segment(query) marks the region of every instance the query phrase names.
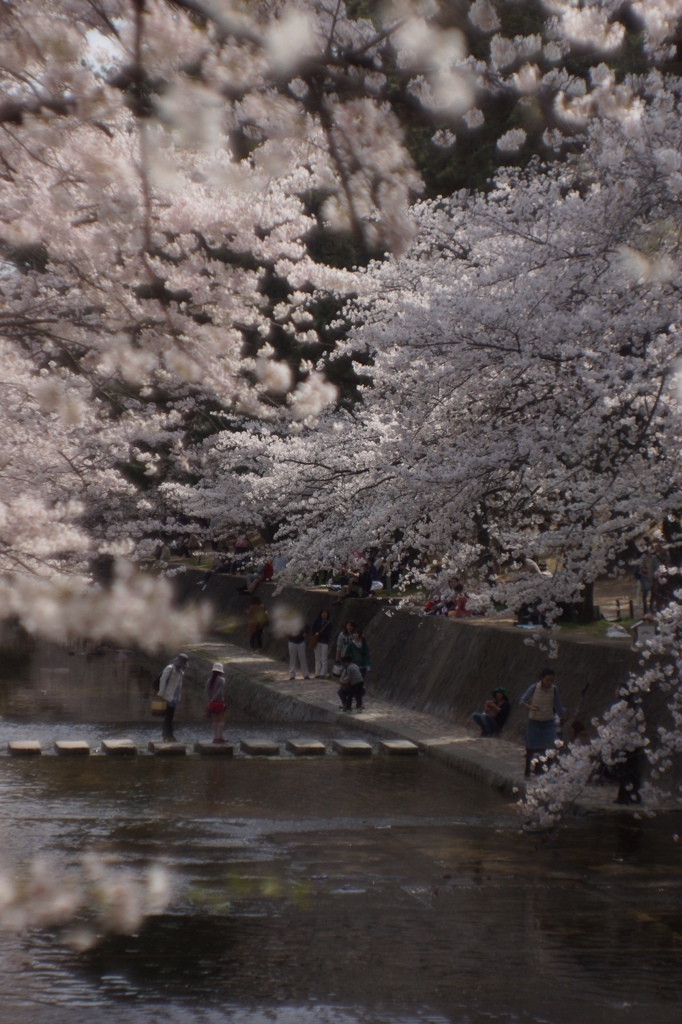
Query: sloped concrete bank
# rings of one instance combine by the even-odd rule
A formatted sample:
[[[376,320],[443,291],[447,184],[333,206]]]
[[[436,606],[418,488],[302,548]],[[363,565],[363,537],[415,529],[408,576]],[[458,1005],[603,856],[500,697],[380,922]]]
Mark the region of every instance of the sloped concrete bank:
[[[480,708],[492,685],[505,685],[515,705],[526,686],[537,678],[543,666],[549,663],[556,673],[557,685],[571,721],[581,718],[588,726],[591,719],[611,704],[618,689],[638,663],[638,656],[627,641],[605,641],[583,638],[558,639],[558,657],[549,661],[547,652],[529,644],[529,632],[507,625],[492,625],[481,619],[457,621],[419,615],[372,599],[344,601],[342,605],[331,605],[335,595],[323,590],[287,588],[276,594],[274,585],[263,585],[258,593],[271,614],[277,604],[298,610],[309,625],[322,608],[331,609],[334,638],[345,621],[352,619],[364,630],[371,650],[372,668],[368,681],[369,695],[454,723],[468,724],[471,712]],[[175,578],[179,596],[184,601],[206,598],[215,605],[217,620],[229,624],[228,642],[247,647],[246,610],[249,601],[237,591],[244,578],[215,575],[204,592],[197,585],[203,574],[192,569]],[[508,739],[522,742],[526,716],[515,707],[505,734]],[[287,662],[286,641],[268,636],[264,654],[281,662]],[[237,703],[248,698],[244,691]]]
[[[372,683],[386,699],[457,722],[468,722],[472,711],[477,710],[493,685],[503,685],[508,689],[514,709],[506,730],[507,738],[521,741],[525,735],[526,716],[518,707],[518,699],[529,684],[537,679],[546,664],[555,671],[557,686],[568,713],[568,722],[580,719],[588,726],[591,719],[613,703],[618,689],[637,666],[639,658],[628,642],[558,639],[558,658],[550,660],[546,651],[528,645],[528,633],[512,626],[492,626],[478,620],[463,622],[414,615],[403,610],[376,615],[368,626],[367,635],[372,652]]]
[[[440,762],[461,775],[495,789],[507,798],[522,800],[530,784],[523,777],[524,753],[522,745],[509,739],[482,740],[473,729],[445,721],[433,715],[415,711],[374,696],[362,713],[350,715],[339,711],[335,683],[329,680],[289,680],[286,667],[258,652],[246,652],[243,648],[217,640],[207,642],[191,649],[190,682],[204,679],[214,660],[225,662],[229,706],[236,706],[263,722],[333,724],[341,737],[356,732],[364,740],[409,740],[422,753]],[[615,786],[589,787],[577,794],[568,812],[574,814],[592,814],[627,817],[637,813],[642,808],[614,806]],[[230,730],[228,710],[228,736]]]
[[[336,695],[337,683],[327,680],[289,681],[285,667],[258,653],[246,653],[234,645],[210,641],[191,649],[190,680],[199,679],[216,659],[225,662],[228,706],[233,704],[262,722],[323,723],[336,725],[341,733],[360,733],[365,740],[375,737],[379,740],[407,740],[416,745],[419,751],[439,761],[461,774],[496,789],[507,796],[522,796],[526,787],[523,777],[523,751],[517,744],[499,739],[480,742],[472,732],[459,726],[446,723],[432,715],[414,712],[378,698],[372,698],[369,709],[358,715],[340,712]]]

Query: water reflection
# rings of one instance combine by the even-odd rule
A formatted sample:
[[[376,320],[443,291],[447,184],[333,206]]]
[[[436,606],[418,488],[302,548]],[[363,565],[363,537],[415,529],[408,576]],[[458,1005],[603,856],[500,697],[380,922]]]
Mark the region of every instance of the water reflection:
[[[152,920],[138,936],[110,938],[84,956],[69,952],[54,934],[0,935],[0,982],[6,1015],[17,1024],[71,1024],[75,1021],[149,1023],[158,1021],[299,1024],[469,1024],[544,1021],[557,1024],[645,1020],[660,1024],[676,1021],[682,969],[682,874],[674,824],[645,821],[620,825],[577,822],[545,842],[519,834],[514,809],[494,794],[424,758],[353,761],[330,756],[317,760],[110,759],[0,759],[0,839],[4,857],[20,867],[39,849],[50,854],[60,869],[74,868],[84,850],[95,848],[139,873],[158,858],[172,866],[178,886],[171,913]],[[137,716],[146,683],[134,665],[104,659],[79,665],[81,674],[49,684],[50,721],[31,722],[31,732],[82,729],[89,737],[120,729],[143,736],[155,723]],[[24,729],[32,713],[31,692],[46,683],[41,661],[5,687],[1,701],[16,714],[0,724],[4,736]],[[264,733],[263,725],[232,718],[232,729]],[[280,723],[266,729],[283,742],[293,731]],[[88,699],[78,703],[79,688],[88,686]],[[206,729],[188,716],[185,728]],[[103,708],[116,706],[106,723]]]

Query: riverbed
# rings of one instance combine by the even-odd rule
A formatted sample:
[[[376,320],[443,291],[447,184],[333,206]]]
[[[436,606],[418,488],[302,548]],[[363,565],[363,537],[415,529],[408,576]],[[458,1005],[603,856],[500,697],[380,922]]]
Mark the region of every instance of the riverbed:
[[[91,951],[75,953],[54,929],[0,934],[0,981],[4,1018],[16,1024],[75,1024],[81,1022],[204,1024],[482,1024],[489,1021],[560,1024],[644,1021],[665,1024],[678,1020],[682,975],[682,871],[678,824],[668,818],[573,822],[547,837],[522,834],[514,803],[422,756],[351,759],[330,753],[337,729],[308,725],[304,733],[329,744],[322,758],[110,758],[0,758],[0,840],[3,864],[20,876],[35,855],[47,856],[57,872],[77,871],[82,853],[93,850],[117,868],[141,875],[153,864],[164,863],[174,880],[171,904],[132,935],[107,937]],[[0,746],[10,738],[39,738],[47,750],[52,738],[86,738],[95,748],[103,736],[131,736],[142,748],[160,729],[149,710],[151,674],[129,655],[39,651],[6,665],[0,687]],[[279,740],[302,735],[301,725],[253,723],[232,710],[227,730],[230,740],[259,735]],[[178,736],[189,743],[208,733],[198,686],[177,710]]]

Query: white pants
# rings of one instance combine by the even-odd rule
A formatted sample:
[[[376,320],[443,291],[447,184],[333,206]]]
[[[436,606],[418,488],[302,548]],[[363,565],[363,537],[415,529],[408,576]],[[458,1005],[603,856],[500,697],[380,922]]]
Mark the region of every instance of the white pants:
[[[304,678],[309,678],[309,671],[306,656],[306,647],[305,642],[295,643],[288,641],[289,655],[289,674],[291,679],[295,679],[296,675],[296,668],[297,658],[300,663],[301,671]]]
[[[315,661],[315,675],[325,677],[328,675],[328,656],[329,644],[318,643],[314,649]]]

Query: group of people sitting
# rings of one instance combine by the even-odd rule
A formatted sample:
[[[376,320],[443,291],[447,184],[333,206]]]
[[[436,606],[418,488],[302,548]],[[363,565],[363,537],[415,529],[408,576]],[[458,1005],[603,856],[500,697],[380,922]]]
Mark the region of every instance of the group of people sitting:
[[[424,607],[424,613],[428,615],[443,616],[451,618],[464,618],[475,614],[468,606],[469,599],[462,584],[458,581],[450,588],[443,592],[431,596]]]
[[[236,541],[232,553],[218,554],[210,568],[198,583],[202,591],[206,590],[213,576],[219,573],[230,574],[242,573],[250,569],[246,582],[240,591],[248,596],[253,596],[262,582],[270,582],[275,574],[282,571],[286,567],[287,561],[281,555],[273,558],[265,557],[262,562],[254,563],[254,548],[252,543],[246,535],[242,535]]]
[[[361,598],[374,596],[377,592],[383,590],[384,585],[380,578],[380,573],[373,557],[368,557],[359,571],[355,572],[349,571],[346,566],[342,566],[338,574],[333,577],[330,589],[337,589],[338,593],[332,604],[339,604],[345,597],[354,597]]]

